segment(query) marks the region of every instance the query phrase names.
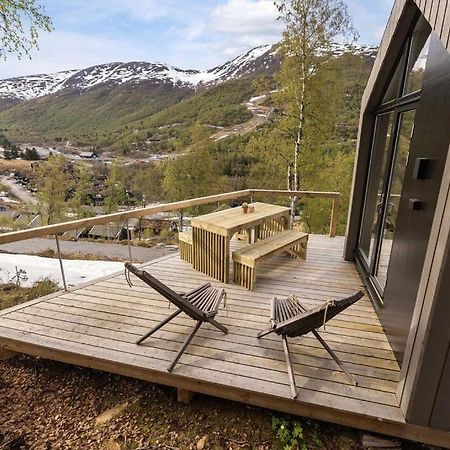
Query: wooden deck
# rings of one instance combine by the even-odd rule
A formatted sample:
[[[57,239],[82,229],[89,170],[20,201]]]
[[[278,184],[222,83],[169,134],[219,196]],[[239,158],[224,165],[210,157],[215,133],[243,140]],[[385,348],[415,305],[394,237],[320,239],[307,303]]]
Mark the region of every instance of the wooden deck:
[[[174,310],[165,300],[132,275],[133,288],[127,286],[123,272],[65,292],[61,292],[0,312],[0,349],[25,353],[113,372],[176,387],[181,391],[198,392],[337,423],[427,441],[425,429],[405,424],[395,393],[399,374],[399,368],[368,297],[362,300],[331,321],[321,333],[354,375],[360,386],[354,387],[313,337],[309,335],[292,341],[291,350],[299,393],[297,401],[291,399],[281,339],[272,335],[258,341],[255,334],[268,325],[270,299],[275,293],[279,296],[295,293],[309,306],[319,306],[327,299],[343,297],[361,288],[361,281],[353,264],[342,259],[343,239],[312,235],[309,240],[307,261],[281,255],[266,261],[258,268],[256,288],[252,293],[234,284],[224,285],[192,269],[190,265],[180,259],[178,253],[144,264],[149,272],[180,292],[209,280],[216,286],[224,286],[228,295],[226,306],[216,318],[231,330],[226,336],[205,324],[187,350],[173,373],[165,371],[194,322],[185,316],[179,316],[139,347],[133,343],[136,339]]]

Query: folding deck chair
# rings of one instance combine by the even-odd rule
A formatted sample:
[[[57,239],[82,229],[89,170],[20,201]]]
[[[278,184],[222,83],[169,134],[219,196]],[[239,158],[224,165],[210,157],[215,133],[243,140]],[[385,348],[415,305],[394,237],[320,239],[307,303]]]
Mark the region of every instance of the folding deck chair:
[[[263,331],[258,334],[256,338],[260,338],[274,332],[282,337],[283,345],[292,395],[293,399],[297,397],[297,391],[292,364],[290,356],[287,338],[299,337],[311,332],[344,372],[352,384],[358,386],[353,377],[346,369],[342,362],[319,334],[317,329],[341,312],[356,302],[364,296],[364,292],[360,291],[351,296],[340,300],[336,300],[328,301],[319,307],[307,310],[294,295],[284,299],[273,298],[271,302],[271,328]]]
[[[186,339],[167,371],[172,372],[180,358],[203,323],[208,322],[226,334],[228,333],[228,329],[214,319],[222,301],[226,296],[224,289],[216,289],[207,283],[186,293],[182,294],[177,293],[144,270],[139,269],[127,261],[125,264],[125,273],[128,284],[132,286],[129,276],[129,272],[131,272],[176,306],[177,310],[135,342],[138,346],[145,340],[162,327],[183,312],[197,322],[192,332]]]

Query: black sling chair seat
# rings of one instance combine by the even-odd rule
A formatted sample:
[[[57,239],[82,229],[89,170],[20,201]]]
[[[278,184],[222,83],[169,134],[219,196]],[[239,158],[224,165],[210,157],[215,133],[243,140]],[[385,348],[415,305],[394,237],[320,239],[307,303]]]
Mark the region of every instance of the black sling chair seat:
[[[167,371],[172,372],[180,358],[203,323],[208,322],[226,334],[228,333],[228,329],[214,319],[218,311],[223,298],[226,296],[224,289],[213,288],[209,282],[183,294],[178,294],[146,271],[142,270],[127,262],[125,265],[127,281],[131,287],[128,271],[132,273],[143,281],[164,297],[178,308],[178,309],[135,342],[138,346],[145,340],[173,319],[183,312],[197,322],[192,332],[186,339]]]
[[[287,338],[299,337],[311,332],[343,371],[353,385],[357,387],[357,384],[352,376],[346,369],[341,361],[316,330],[331,319],[363,297],[364,293],[360,291],[345,299],[327,301],[323,305],[309,310],[301,304],[299,300],[294,296],[283,299],[273,298],[271,304],[271,327],[259,333],[256,337],[260,338],[271,333],[276,333],[282,337],[283,345],[292,395],[293,399],[297,397],[297,390],[289,350]]]

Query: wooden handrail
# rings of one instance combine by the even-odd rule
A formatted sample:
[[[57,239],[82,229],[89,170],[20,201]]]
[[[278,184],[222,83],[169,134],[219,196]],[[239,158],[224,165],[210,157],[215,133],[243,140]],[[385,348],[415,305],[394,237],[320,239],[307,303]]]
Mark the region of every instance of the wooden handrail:
[[[63,232],[114,222],[123,222],[131,218],[139,218],[146,215],[184,209],[196,206],[217,202],[261,195],[278,196],[288,197],[295,196],[302,198],[327,198],[333,200],[330,228],[330,236],[336,236],[337,221],[340,193],[336,192],[300,191],[277,190],[249,189],[246,190],[236,191],[169,203],[156,206],[135,209],[128,211],[121,212],[93,217],[17,231],[0,234],[0,244],[4,244],[39,237],[58,234]]]

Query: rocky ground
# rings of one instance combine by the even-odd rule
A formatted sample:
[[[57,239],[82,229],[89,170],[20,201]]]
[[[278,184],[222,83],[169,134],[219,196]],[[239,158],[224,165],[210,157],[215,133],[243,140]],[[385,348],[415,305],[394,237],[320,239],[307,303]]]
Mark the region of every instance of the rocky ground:
[[[271,427],[271,412],[203,396],[196,396],[189,405],[177,403],[175,390],[127,378],[24,356],[19,356],[0,364],[0,448],[17,449],[127,449],[233,449],[242,448],[269,449],[276,448],[276,438]]]

